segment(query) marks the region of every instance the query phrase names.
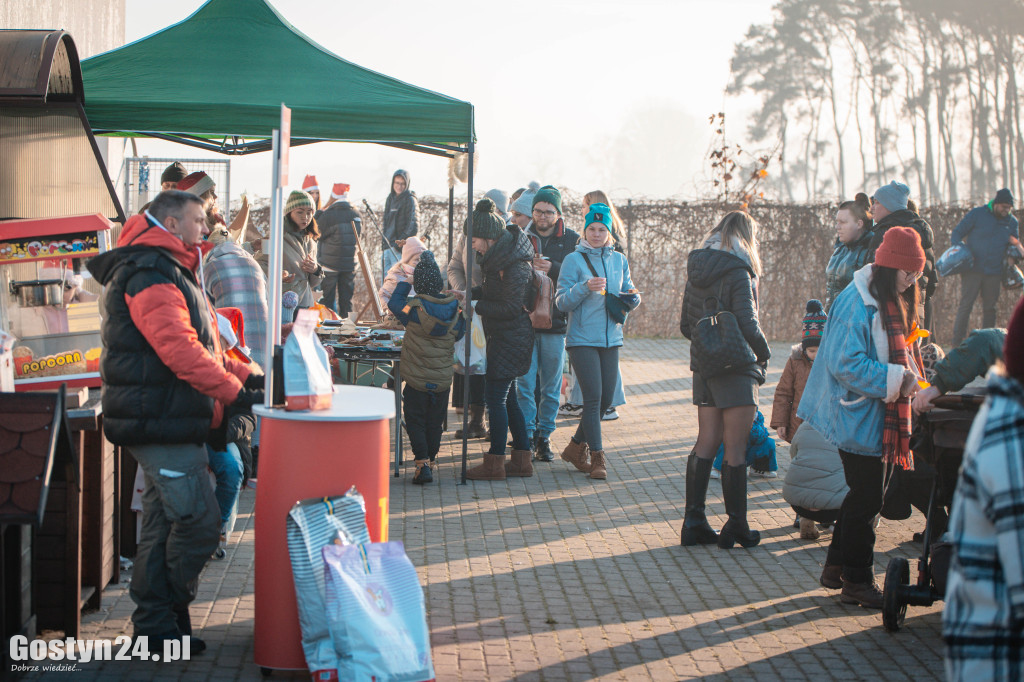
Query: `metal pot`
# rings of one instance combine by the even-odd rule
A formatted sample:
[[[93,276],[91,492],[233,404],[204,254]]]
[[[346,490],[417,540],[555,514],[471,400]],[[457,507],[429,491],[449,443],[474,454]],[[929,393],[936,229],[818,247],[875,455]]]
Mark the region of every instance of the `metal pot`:
[[[17,297],[20,306],[25,307],[54,306],[63,305],[63,280],[32,280],[11,282],[12,293]]]

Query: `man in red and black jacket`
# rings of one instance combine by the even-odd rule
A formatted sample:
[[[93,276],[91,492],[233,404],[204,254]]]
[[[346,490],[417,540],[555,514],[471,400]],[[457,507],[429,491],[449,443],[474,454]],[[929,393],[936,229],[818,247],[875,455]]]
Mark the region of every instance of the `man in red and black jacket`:
[[[518,400],[526,422],[527,430],[538,461],[553,461],[549,438],[555,427],[565,357],[566,313],[553,309],[551,329],[535,329],[534,346],[530,369],[518,382]],[[533,268],[545,272],[556,285],[563,259],[573,252],[579,240],[579,235],[564,225],[560,192],[552,185],[539,188],[532,201],[532,220],[525,231],[535,250]]]
[[[250,406],[263,400],[263,375],[251,374],[251,367],[223,355],[214,311],[203,291],[201,262],[204,251],[213,248],[202,239],[208,232],[202,199],[184,192],[170,189],[159,194],[144,213],[129,218],[114,249],[91,260],[87,268],[105,288],[100,370],[104,385],[102,399],[106,437],[114,444],[127,447],[145,472],[142,532],[130,592],[137,606],[133,616],[135,636],[148,636],[151,650],[162,654],[162,641],[192,634],[187,605],[195,598],[199,574],[219,542],[221,515],[206,474],[208,462],[205,442],[210,429],[219,426],[225,405]],[[189,645],[194,654],[206,648],[201,639],[193,637]]]

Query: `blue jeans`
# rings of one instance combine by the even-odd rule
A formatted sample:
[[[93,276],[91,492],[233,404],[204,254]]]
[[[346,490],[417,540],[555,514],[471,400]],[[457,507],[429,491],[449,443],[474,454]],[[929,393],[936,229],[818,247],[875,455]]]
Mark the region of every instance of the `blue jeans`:
[[[531,450],[523,415],[516,397],[516,378],[504,380],[487,379],[485,385],[485,401],[488,412],[490,431],[490,443],[489,454],[505,455],[506,435],[511,429],[513,450]]]
[[[208,446],[209,465],[216,479],[215,495],[220,511],[221,521],[226,533],[231,531],[244,473],[244,469],[240,454],[235,444],[229,444],[226,451],[217,451]]]
[[[388,272],[393,265],[401,260],[401,249],[395,249],[399,252],[397,253],[385,246],[382,252],[382,281],[386,277]],[[385,305],[385,313],[387,311]]]
[[[531,440],[534,434],[546,438],[554,431],[561,390],[561,385],[565,356],[565,336],[557,334],[536,333],[530,368],[518,381],[518,404],[524,416],[528,440]]]

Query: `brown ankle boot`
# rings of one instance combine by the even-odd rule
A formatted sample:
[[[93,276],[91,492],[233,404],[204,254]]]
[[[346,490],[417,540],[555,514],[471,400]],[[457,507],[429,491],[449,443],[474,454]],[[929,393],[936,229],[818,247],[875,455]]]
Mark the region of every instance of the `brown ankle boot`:
[[[484,424],[485,407],[478,405],[470,405],[470,420],[467,427],[469,439],[484,438],[488,437],[488,431]],[[455,431],[455,438],[460,439],[464,436],[461,428]]]
[[[844,579],[842,590],[840,594],[840,602],[847,604],[858,604],[865,608],[883,608],[883,594],[873,579],[869,582],[865,583],[854,583]]]
[[[589,448],[586,442],[582,442],[578,443],[570,437],[569,443],[561,453],[561,458],[566,461],[574,465],[576,469],[587,474],[592,470],[588,459]]]
[[[504,467],[506,476],[521,477],[530,477],[534,474],[531,460],[532,452],[529,450],[518,450],[512,449],[510,461],[505,463]]]
[[[592,466],[590,473],[590,478],[592,479],[603,480],[607,478],[607,474],[605,458],[605,454],[603,450],[599,450],[597,451],[590,451],[591,462]]]
[[[497,455],[486,453],[484,456],[483,463],[472,468],[467,471],[467,479],[472,480],[505,480],[506,476],[504,467],[505,455]]]

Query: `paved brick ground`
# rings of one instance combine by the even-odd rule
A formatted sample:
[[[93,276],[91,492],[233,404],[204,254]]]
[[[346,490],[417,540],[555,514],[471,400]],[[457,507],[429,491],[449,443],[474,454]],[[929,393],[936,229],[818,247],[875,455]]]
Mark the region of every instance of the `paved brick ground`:
[[[942,676],[940,603],[930,608],[910,607],[905,629],[891,636],[882,629],[879,612],[847,606],[817,584],[829,536],[803,542],[791,528],[792,514],[781,498],[781,479],[750,481],[751,525],[761,530],[763,542],[754,549],[683,548],[678,545],[684,490],[684,459],[696,438],[696,410],[691,404],[687,344],[677,341],[630,340],[623,353],[622,370],[628,402],[617,421],[602,423],[609,462],[609,480],[595,483],[562,461],[539,465],[534,478],[456,485],[461,444],[445,440],[434,485],[410,486],[411,468],[391,483],[391,538],[403,541],[425,588],[435,667],[439,680],[675,680],[704,677],[722,680],[935,679]],[[81,665],[75,680],[253,680],[261,675],[252,660],[253,578],[253,492],[244,492],[239,516],[240,538],[225,561],[210,561],[191,616],[211,650],[188,664],[114,663]],[[131,603],[126,583],[106,589],[103,610],[85,617],[83,637],[111,638],[130,632]],[[878,533],[876,565],[881,575],[889,556],[915,557],[919,549],[909,539],[924,521],[917,514],[905,523],[882,521]],[[789,347],[776,344],[774,365],[760,399],[766,414]],[[724,522],[719,483],[712,481],[709,500],[712,525]],[[575,425],[561,418],[552,444],[562,447]],[[483,441],[471,442],[471,463],[484,451]],[[788,466],[788,449],[779,447],[781,474]],[[309,679],[304,675],[275,673],[273,679]]]

